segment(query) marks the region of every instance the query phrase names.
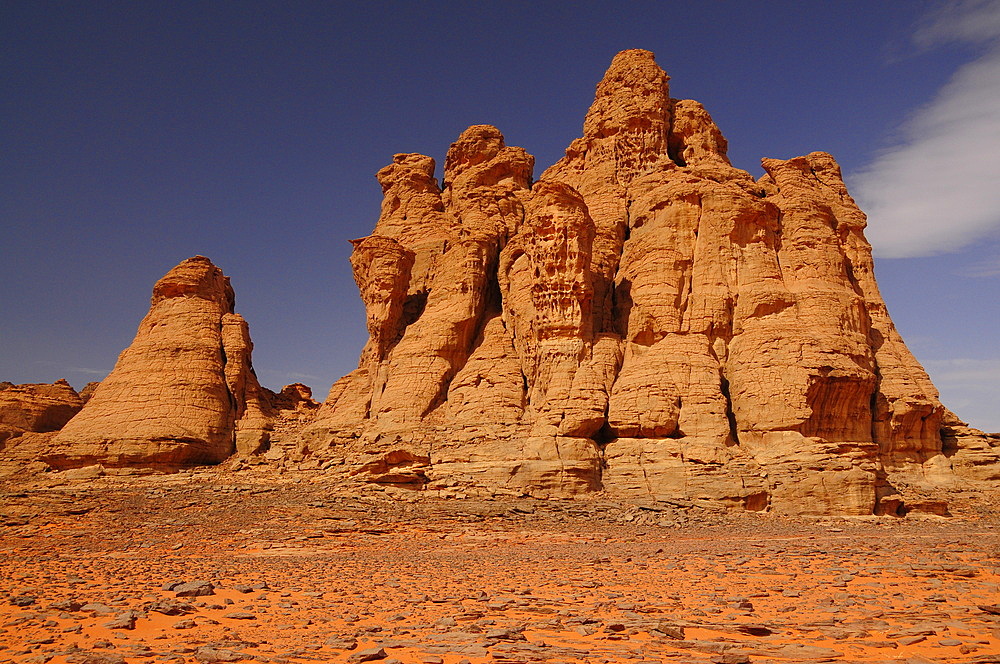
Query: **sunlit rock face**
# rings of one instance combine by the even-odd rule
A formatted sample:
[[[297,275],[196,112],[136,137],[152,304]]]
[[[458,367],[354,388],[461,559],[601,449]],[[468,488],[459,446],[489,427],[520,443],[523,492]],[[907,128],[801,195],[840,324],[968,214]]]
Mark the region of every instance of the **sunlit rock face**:
[[[494,495],[570,496],[602,492],[622,499],[683,501],[696,505],[797,514],[891,514],[922,503],[926,490],[1000,482],[999,439],[968,428],[942,406],[930,379],[899,337],[876,286],[864,215],[850,198],[833,157],[821,151],[785,160],[765,159],[759,180],[729,164],[726,140],[703,105],[669,95],[669,78],[646,50],[618,53],[600,84],[578,139],[535,181],[533,157],[487,124],[464,130],[447,152],[440,184],[432,157],[399,153],[376,175],[385,197],[372,235],[352,241],[351,267],[364,304],[369,338],[355,370],[335,383],[321,408],[304,385],[291,385],[277,395],[259,386],[252,367],[249,327],[235,311],[229,280],[204,256],[185,260],[156,284],[149,312],[110,375],[82,399],[67,385],[45,388],[65,392],[57,424],[25,424],[42,406],[1,414],[17,433],[21,458],[41,459],[56,469],[93,465],[169,469],[264,453],[267,462],[322,468],[333,481],[377,482],[418,489],[449,488]]]
[[[181,262],[154,285],[149,312],[140,324],[133,343],[121,354],[112,372],[96,388],[84,407],[53,439],[41,458],[56,469],[98,464],[108,467],[142,467],[165,469],[220,462],[237,452],[250,454],[266,448],[271,415],[269,395],[259,386],[250,361],[252,346],[246,321],[233,311],[235,298],[228,279],[209,259],[199,256]]]
[[[420,487],[461,486],[548,496],[600,491],[623,497],[681,499],[742,509],[813,514],[862,514],[899,509],[900,491],[892,482],[920,476],[950,483],[962,475],[982,479],[993,451],[979,438],[964,455],[960,423],[939,403],[936,390],[895,329],[875,284],[870,247],[864,237],[865,217],[849,196],[834,158],[820,151],[786,160],[763,159],[765,175],[758,180],[729,164],[726,139],[701,103],[669,97],[669,79],[648,51],[630,50],[617,55],[598,87],[582,131],[561,159],[532,183],[533,158],[520,148],[507,147],[498,129],[480,124],[465,131],[447,152],[443,185],[438,186],[431,157],[404,153],[377,174],[386,198],[373,235],[356,242],[352,263],[366,308],[370,337],[357,370],[337,383],[313,424],[304,430],[298,455],[340,458],[357,478]]]
[[[82,407],[84,399],[62,378],[54,383],[24,384],[17,385],[6,382],[0,382],[0,451],[8,444],[13,445],[15,440],[26,434],[54,432],[60,430]]]

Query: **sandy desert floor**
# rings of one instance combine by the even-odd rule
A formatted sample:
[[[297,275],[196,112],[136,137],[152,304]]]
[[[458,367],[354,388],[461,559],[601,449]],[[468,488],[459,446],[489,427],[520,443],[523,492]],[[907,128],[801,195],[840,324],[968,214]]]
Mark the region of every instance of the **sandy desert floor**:
[[[1000,520],[994,515],[801,519],[751,514],[721,514],[660,502],[638,505],[592,499],[571,501],[423,499],[396,490],[334,490],[308,475],[267,477],[207,470],[168,476],[112,477],[0,488],[0,662],[91,664],[145,662],[403,662],[408,664],[538,662],[1000,662]]]

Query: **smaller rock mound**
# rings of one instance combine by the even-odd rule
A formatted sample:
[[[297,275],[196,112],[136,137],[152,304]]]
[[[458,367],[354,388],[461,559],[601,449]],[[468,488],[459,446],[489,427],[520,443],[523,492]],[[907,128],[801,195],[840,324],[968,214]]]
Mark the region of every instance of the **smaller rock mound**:
[[[143,467],[168,470],[191,465],[219,463],[236,451],[250,454],[268,448],[271,416],[269,400],[258,383],[251,364],[252,345],[246,320],[234,313],[235,297],[228,278],[207,258],[198,256],[185,260],[160,279],[154,288],[149,312],[143,320],[131,345],[121,354],[112,372],[95,390],[81,412],[56,435],[41,460],[58,469],[100,464],[106,467]]]
[[[32,465],[37,466],[36,470],[44,469],[44,465],[37,462],[37,458],[55,434],[82,408],[83,399],[63,378],[51,384],[23,384],[17,385],[7,382],[0,382],[0,477],[19,475]]]
[[[0,449],[4,449],[5,445],[26,433],[42,433],[58,431],[82,408],[83,403],[81,397],[64,378],[50,384],[23,384],[17,385],[7,382],[0,383]]]

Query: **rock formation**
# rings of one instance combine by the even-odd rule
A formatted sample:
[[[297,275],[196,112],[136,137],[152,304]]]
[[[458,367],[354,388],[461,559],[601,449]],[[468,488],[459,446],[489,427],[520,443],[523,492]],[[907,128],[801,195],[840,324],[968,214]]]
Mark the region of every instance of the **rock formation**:
[[[219,463],[234,453],[252,453],[268,447],[271,405],[253,373],[250,356],[252,348],[246,323],[234,310],[234,295],[228,279],[209,259],[199,256],[183,261],[154,285],[150,311],[142,321],[132,344],[121,354],[111,374],[98,385],[82,410],[53,439],[42,459],[56,469],[98,464],[108,467],[131,466],[167,468]]]
[[[93,381],[87,383],[79,392],[80,399],[82,400],[83,404],[87,403],[100,383],[99,381]]]
[[[761,179],[729,165],[726,140],[700,103],[669,98],[669,79],[647,51],[631,50],[614,57],[577,138],[559,161],[532,183],[533,157],[506,144],[498,129],[480,124],[463,132],[447,153],[442,185],[435,180],[433,158],[402,153],[377,174],[386,198],[372,236],[355,241],[351,264],[366,308],[369,339],[356,370],[336,383],[293,455],[341,459],[356,476],[379,482],[440,486],[461,484],[540,495],[562,495],[603,490],[618,496],[676,498],[753,510],[861,514],[898,509],[897,477],[994,479],[995,441],[968,430],[942,406],[931,382],[893,327],[874,280],[871,250],[863,235],[866,219],[846,191],[836,161],[822,151],[786,160],[764,159]]]
[[[83,398],[63,378],[51,384],[23,384],[17,385],[7,382],[0,382],[0,477],[16,476],[45,468],[38,462],[38,458],[52,438],[83,407]]]
[[[15,385],[8,382],[0,383],[0,449],[25,433],[45,433],[58,431],[83,407],[81,396],[72,388],[66,380],[62,379],[50,384],[25,384]]]
[[[299,462],[364,482],[550,497],[603,492],[621,499],[681,501],[706,506],[800,514],[894,513],[920,505],[926,487],[967,488],[1000,482],[1000,437],[970,429],[941,404],[932,382],[896,332],[876,285],[864,215],[850,198],[833,157],[820,151],[786,160],[762,159],[764,175],[757,180],[729,164],[726,140],[701,103],[669,97],[669,79],[647,51],[630,50],[616,56],[597,90],[582,131],[563,157],[533,182],[534,158],[489,125],[475,125],[463,132],[447,152],[440,186],[432,157],[402,153],[376,174],[385,198],[373,234],[355,241],[350,263],[365,307],[369,336],[357,369],[335,383],[321,408],[305,385],[287,385],[278,395],[260,386],[252,368],[249,326],[235,311],[229,280],[204,256],[185,260],[155,284],[150,311],[108,378],[77,395],[67,383],[0,387],[0,472],[39,458],[56,469],[90,466],[171,469],[263,454],[254,463]],[[941,501],[925,500],[926,509],[943,510]]]

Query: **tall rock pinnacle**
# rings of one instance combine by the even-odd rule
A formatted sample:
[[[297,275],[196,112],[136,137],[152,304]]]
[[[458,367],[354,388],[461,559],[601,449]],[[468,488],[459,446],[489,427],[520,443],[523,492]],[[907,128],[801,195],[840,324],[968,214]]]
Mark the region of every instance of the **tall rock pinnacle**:
[[[463,132],[447,154],[443,187],[433,179],[434,161],[422,155],[398,155],[378,175],[386,198],[373,236],[356,241],[352,262],[368,315],[369,340],[356,371],[337,382],[317,418],[302,434],[301,455],[342,458],[357,476],[378,482],[478,487],[482,490],[560,495],[603,490],[619,496],[680,498],[745,509],[814,514],[895,511],[902,500],[893,481],[932,477],[941,483],[990,478],[981,468],[996,456],[940,404],[932,383],[895,331],[875,284],[870,247],[864,238],[865,217],[848,194],[834,158],[821,152],[786,160],[766,159],[761,180],[729,165],[726,140],[701,103],[669,98],[668,78],[649,51],[631,50],[617,54],[597,89],[580,137],[531,185],[532,156],[507,145],[497,128],[479,124]]]
[[[128,466],[167,468],[220,462],[235,452],[252,453],[266,443],[267,420],[262,410],[261,391],[249,360],[252,348],[246,322],[233,312],[234,294],[227,277],[205,257],[199,256],[181,262],[154,285],[149,314],[143,319],[132,343],[120,356],[111,374],[101,383],[85,406],[53,439],[44,460],[57,469],[99,463],[107,467]]]
[[[335,383],[319,411],[305,385],[287,386],[279,395],[262,388],[253,374],[248,326],[234,311],[233,291],[223,273],[204,256],[185,260],[156,283],[149,312],[113,370],[62,430],[38,414],[48,401],[23,399],[24,385],[9,394],[5,468],[40,458],[57,469],[96,464],[171,469],[264,452],[269,461],[339,469],[356,481],[546,497],[603,492],[618,498],[680,500],[700,505],[795,514],[900,513],[937,489],[999,485],[1000,438],[968,428],[941,404],[934,386],[893,325],[877,287],[864,214],[850,198],[834,158],[822,151],[788,159],[763,159],[760,179],[730,165],[726,139],[700,102],[670,98],[667,76],[647,50],[619,52],[599,84],[580,137],[535,182],[533,157],[489,125],[472,125],[448,148],[440,184],[432,157],[399,153],[376,175],[385,197],[372,235],[352,241],[351,267],[365,308],[369,337],[355,370]],[[59,425],[84,402],[67,384],[42,389],[71,397]]]

